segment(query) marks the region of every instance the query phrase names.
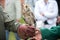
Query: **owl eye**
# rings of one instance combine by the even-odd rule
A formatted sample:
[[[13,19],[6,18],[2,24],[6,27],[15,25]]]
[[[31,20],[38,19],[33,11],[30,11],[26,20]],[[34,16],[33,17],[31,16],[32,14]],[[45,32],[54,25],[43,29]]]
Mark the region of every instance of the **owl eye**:
[[[26,8],[28,7],[27,5]]]

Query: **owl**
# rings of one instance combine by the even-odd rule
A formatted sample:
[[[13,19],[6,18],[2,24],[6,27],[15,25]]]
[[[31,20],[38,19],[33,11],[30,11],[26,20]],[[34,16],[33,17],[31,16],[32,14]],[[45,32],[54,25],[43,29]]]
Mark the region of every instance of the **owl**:
[[[35,19],[32,11],[31,10],[30,6],[26,4],[24,4],[23,6],[23,10],[22,8],[23,12],[22,10],[23,17],[26,23],[30,25],[34,25],[35,21]]]

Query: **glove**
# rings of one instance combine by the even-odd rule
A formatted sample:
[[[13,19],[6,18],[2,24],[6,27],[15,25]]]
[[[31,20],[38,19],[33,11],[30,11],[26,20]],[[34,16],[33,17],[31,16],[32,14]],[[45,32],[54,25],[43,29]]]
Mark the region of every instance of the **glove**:
[[[27,25],[20,25],[18,28],[17,32],[20,38],[25,39],[35,36],[35,27]]]
[[[36,29],[35,32],[35,37],[34,35],[31,39],[30,37],[30,40],[41,40],[42,39],[41,32],[40,31]]]

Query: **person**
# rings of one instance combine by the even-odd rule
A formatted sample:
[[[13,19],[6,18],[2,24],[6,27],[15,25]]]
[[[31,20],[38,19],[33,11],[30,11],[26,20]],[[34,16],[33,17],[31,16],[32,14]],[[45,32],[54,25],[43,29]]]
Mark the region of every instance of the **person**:
[[[1,13],[2,13],[1,10],[2,12],[2,7],[0,5],[0,40],[2,40],[6,39],[5,36],[6,36],[5,33],[4,21],[3,17]]]
[[[36,26],[37,28],[44,27],[49,29],[53,26],[56,26],[56,22],[58,14],[58,6],[56,1],[54,0],[40,0],[36,2],[34,12],[35,17],[36,21]]]
[[[22,39],[27,40],[26,38],[30,39],[31,40],[58,40],[60,37],[60,25],[50,28],[52,29],[42,28],[38,29],[33,26],[23,25],[21,25],[18,30],[19,30],[18,33],[20,38],[24,38]],[[59,22],[60,24],[60,20],[58,20]],[[33,34],[34,34],[34,35],[33,36]]]
[[[3,11],[2,15],[3,13],[5,20],[4,18],[4,23],[5,29],[10,30],[11,29],[12,31],[11,27],[13,27],[14,32],[15,31],[14,26],[15,28],[15,22],[19,22],[21,15],[21,6],[20,2],[21,4],[20,0],[0,0],[0,3],[2,7],[3,10],[2,13]],[[9,36],[5,37],[8,38],[8,37]],[[8,40],[7,38],[6,40]],[[7,33],[7,35],[8,35],[8,34]]]
[[[60,31],[59,31],[60,30],[60,25],[55,27],[53,27],[51,29],[47,29],[47,28],[40,28],[40,29],[36,29],[34,26],[30,26],[25,24],[25,25],[19,24],[16,22],[13,23],[13,25],[15,24],[16,26],[14,27],[13,26],[9,28],[7,30],[13,31],[14,32],[16,32],[19,35],[20,38],[23,38],[24,40],[27,40],[29,37],[31,40],[40,40],[43,39],[43,40],[56,40],[57,38],[60,38]],[[2,10],[0,11],[0,26],[2,29],[0,29],[0,31],[1,33],[0,34],[1,35],[0,38],[1,40],[6,40],[4,39],[5,36],[2,36],[5,32],[4,31],[5,31],[4,27],[7,28],[4,26],[4,19],[6,18],[4,16],[2,13],[5,13],[5,12],[3,12]],[[58,21],[59,21],[58,23],[60,23],[60,19],[58,18],[59,20]],[[4,29],[3,31],[1,30]],[[1,9],[1,8],[0,8]],[[2,35],[1,34],[2,34]]]

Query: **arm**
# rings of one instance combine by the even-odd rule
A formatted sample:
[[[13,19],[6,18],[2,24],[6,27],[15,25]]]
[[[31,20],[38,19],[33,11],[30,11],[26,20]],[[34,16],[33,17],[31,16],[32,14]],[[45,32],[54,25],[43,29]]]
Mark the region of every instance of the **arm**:
[[[50,30],[45,28],[44,29],[40,29],[42,35],[42,39],[50,39],[50,38],[54,39],[59,36],[56,35],[59,35],[60,37],[60,33],[59,29],[60,31],[60,26],[55,26],[57,27],[52,27]]]
[[[19,20],[21,16],[21,7],[20,0],[14,0],[13,2],[15,10],[13,10],[17,12],[15,13],[16,15],[16,21],[9,22],[12,24],[8,26],[10,26],[10,28],[8,27],[9,30],[15,32],[16,32],[19,25],[20,25],[19,22],[21,20]]]
[[[57,17],[58,13],[58,6],[56,2],[55,1],[48,6],[50,6],[50,10],[49,8],[48,10],[44,12],[44,16],[48,18],[53,18]]]
[[[34,13],[35,19],[42,20],[43,21],[47,20],[47,17],[44,17],[42,14],[41,6],[42,7],[43,7],[41,3],[41,1],[37,1],[35,5]]]
[[[39,18],[40,15],[39,8],[38,2],[36,2],[34,11],[34,15],[36,19]]]

